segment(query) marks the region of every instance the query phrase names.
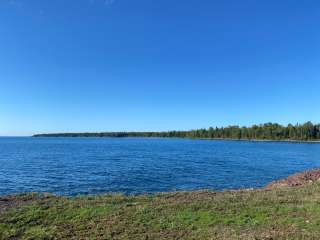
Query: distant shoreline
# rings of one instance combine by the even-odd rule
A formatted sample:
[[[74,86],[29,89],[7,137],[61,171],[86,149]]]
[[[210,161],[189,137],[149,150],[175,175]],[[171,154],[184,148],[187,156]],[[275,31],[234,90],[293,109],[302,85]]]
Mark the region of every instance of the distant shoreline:
[[[249,127],[236,125],[223,127],[213,127],[189,130],[155,131],[135,131],[101,132],[78,132],[63,133],[37,134],[33,137],[154,137],[177,138],[202,139],[219,140],[234,140],[255,141],[300,142],[313,142],[317,143],[320,142],[320,124],[314,124],[310,121],[303,124],[298,124],[294,125],[290,124],[286,126],[271,122],[257,125],[256,124]]]
[[[320,140],[295,140],[285,139],[281,140],[265,139],[233,139],[227,138],[223,139],[215,138],[211,139],[205,138],[202,140],[218,140],[235,141],[239,141],[256,142],[276,142],[293,143],[320,143]]]
[[[74,136],[74,134],[41,134],[37,135],[34,135],[30,137],[39,138],[90,138],[163,138],[172,139],[176,138],[181,139],[202,140],[215,141],[234,141],[255,142],[268,142],[299,143],[320,143],[320,140],[304,140],[284,139],[246,139],[226,138],[202,138],[182,137],[171,137],[151,136],[152,137],[144,136],[120,136],[122,137],[116,136],[85,136],[81,135],[77,136]]]

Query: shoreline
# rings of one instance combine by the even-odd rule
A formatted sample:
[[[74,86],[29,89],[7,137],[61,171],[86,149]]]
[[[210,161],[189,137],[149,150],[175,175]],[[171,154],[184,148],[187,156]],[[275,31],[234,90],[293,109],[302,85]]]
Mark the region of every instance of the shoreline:
[[[135,138],[156,139],[188,139],[193,140],[224,141],[234,141],[255,142],[264,142],[295,143],[307,143],[316,144],[320,143],[320,140],[302,140],[282,139],[278,139],[280,140],[274,139],[245,139],[225,138],[202,138],[182,137],[156,137],[138,136],[118,137],[113,137],[107,136],[103,137],[95,136],[65,136],[53,135],[47,134],[49,135],[42,135],[38,136],[38,135],[29,136],[29,137],[34,138],[88,138],[86,139],[95,138],[101,139],[106,138],[122,139],[131,138]]]
[[[1,202],[1,198],[12,197],[21,195],[36,194],[50,195],[53,196],[69,198],[86,197],[102,196],[106,196],[121,195],[127,197],[152,196],[171,194],[180,193],[195,193],[202,192],[223,193],[230,192],[253,191],[267,191],[271,189],[277,188],[288,187],[294,187],[303,186],[317,182],[320,182],[320,168],[314,168],[316,169],[311,169],[300,172],[293,174],[281,179],[276,179],[268,183],[262,187],[254,187],[234,189],[215,190],[213,189],[203,189],[174,191],[170,191],[149,193],[125,194],[121,192],[110,192],[95,194],[87,194],[81,195],[81,194],[73,196],[65,195],[58,195],[48,192],[24,192],[9,194],[0,195],[0,204]]]
[[[277,142],[282,143],[280,142],[287,143],[320,143],[320,140],[297,140],[285,139],[281,140],[265,139],[241,139],[223,138],[195,138],[193,139],[209,140],[213,140],[220,141],[224,140],[227,141],[237,141],[254,142]]]
[[[132,239],[154,239],[165,240],[170,239],[216,240],[284,239],[317,239],[320,233],[319,224],[319,202],[314,200],[320,199],[320,169],[316,169],[290,176],[283,180],[276,181],[262,189],[252,189],[230,190],[222,192],[206,191],[194,191],[163,193],[148,195],[126,196],[118,194],[66,197],[47,194],[32,193],[0,197],[0,239],[115,239],[119,240]]]

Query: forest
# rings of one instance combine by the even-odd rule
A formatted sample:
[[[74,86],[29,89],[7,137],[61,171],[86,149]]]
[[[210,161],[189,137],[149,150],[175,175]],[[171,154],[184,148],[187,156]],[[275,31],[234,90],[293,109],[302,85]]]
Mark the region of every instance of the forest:
[[[311,122],[307,122],[303,124],[294,124],[296,125],[289,124],[285,126],[275,123],[267,123],[258,125],[254,125],[250,127],[231,126],[223,127],[211,127],[207,129],[198,129],[187,131],[175,131],[153,132],[111,132],[89,133],[66,133],[44,134],[38,134],[33,137],[163,137],[170,138],[168,137],[184,138],[207,139],[225,139],[248,140],[286,140],[309,141],[320,140],[320,124],[314,124]]]

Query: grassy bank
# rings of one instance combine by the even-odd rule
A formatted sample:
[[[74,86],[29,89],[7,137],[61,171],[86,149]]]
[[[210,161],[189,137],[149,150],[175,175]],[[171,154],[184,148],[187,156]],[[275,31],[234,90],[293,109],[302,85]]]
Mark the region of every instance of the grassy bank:
[[[265,190],[250,190],[223,192],[189,192],[173,193],[145,196],[127,196],[115,195],[69,198],[33,194],[10,197],[4,197],[0,199],[0,239],[317,239],[320,234],[320,183],[316,183],[305,186]]]

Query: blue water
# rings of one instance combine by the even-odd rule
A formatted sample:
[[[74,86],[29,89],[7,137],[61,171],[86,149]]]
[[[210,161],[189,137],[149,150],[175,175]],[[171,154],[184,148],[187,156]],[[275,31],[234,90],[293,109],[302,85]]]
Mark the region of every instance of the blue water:
[[[168,191],[206,189],[220,190],[257,187],[261,187],[273,180],[304,170],[320,166],[320,144],[303,144],[270,142],[220,141],[177,139],[142,138],[5,138],[0,138],[0,195],[24,192],[48,192],[61,195],[92,194],[114,192],[119,192],[128,194],[161,192]]]

